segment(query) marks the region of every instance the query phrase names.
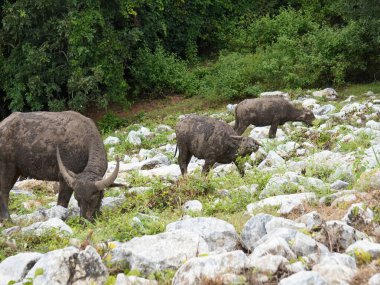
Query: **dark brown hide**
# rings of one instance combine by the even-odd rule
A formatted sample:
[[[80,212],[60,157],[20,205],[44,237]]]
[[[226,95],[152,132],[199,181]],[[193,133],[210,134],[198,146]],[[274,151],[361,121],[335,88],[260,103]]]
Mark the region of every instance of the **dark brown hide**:
[[[69,111],[65,112],[39,112],[21,113],[17,112],[12,114],[0,123],[0,219],[9,218],[8,207],[9,192],[19,176],[29,177],[37,179],[60,182],[58,201],[58,205],[67,207],[73,191],[81,209],[81,215],[91,220],[100,207],[101,200],[103,196],[103,190],[99,190],[94,183],[102,180],[107,168],[107,160],[106,153],[101,136],[92,120],[76,112]],[[74,182],[69,185],[62,175],[58,165],[57,152],[62,160],[63,166],[72,176]]]
[[[279,97],[275,97],[271,98],[263,98],[247,99],[241,102],[236,106],[235,113],[235,124],[234,129],[240,136],[250,124],[256,126],[271,126],[269,133],[269,138],[274,138],[276,135],[278,125],[282,125],[289,121],[300,121],[305,123],[310,126],[315,118],[311,110],[305,109],[299,109],[294,106],[288,101]]]
[[[190,115],[179,122],[176,127],[177,146],[179,151],[179,155],[178,159],[181,171],[183,175],[187,172],[187,167],[193,155],[200,159],[205,159],[205,163],[202,172],[207,173],[216,162],[221,163],[228,163],[235,162],[238,156],[244,156],[258,150],[260,144],[252,138],[238,136],[231,126],[223,121],[207,117],[194,115]],[[243,170],[239,169],[242,174]]]

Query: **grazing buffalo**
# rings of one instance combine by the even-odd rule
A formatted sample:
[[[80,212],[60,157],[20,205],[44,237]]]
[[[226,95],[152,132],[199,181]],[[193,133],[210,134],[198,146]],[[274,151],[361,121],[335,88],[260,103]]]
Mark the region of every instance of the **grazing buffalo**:
[[[269,137],[273,139],[276,135],[278,125],[282,125],[289,121],[300,121],[305,123],[310,126],[315,117],[312,111],[307,109],[299,109],[294,106],[288,101],[280,97],[271,97],[269,98],[264,98],[246,99],[238,104],[235,109],[235,124],[234,129],[239,136],[244,132],[249,125],[260,126],[266,126],[270,125]]]
[[[179,151],[179,155],[178,160],[182,175],[186,174],[188,165],[193,155],[200,159],[205,159],[205,163],[202,172],[207,174],[216,162],[221,163],[227,163],[236,162],[237,156],[245,156],[257,151],[260,145],[257,141],[252,138],[239,136],[236,133],[230,125],[223,121],[207,117],[194,115],[190,115],[181,120],[176,126],[177,147]],[[244,170],[237,165],[241,174],[244,175]]]
[[[107,178],[103,178],[107,168],[107,158],[102,138],[97,128],[92,120],[78,113],[71,111],[65,112],[37,112],[23,113],[15,112],[3,120],[0,124],[0,221],[9,218],[8,205],[9,193],[19,176],[28,177],[43,180],[60,182],[58,200],[58,205],[67,207],[73,192],[79,204],[81,215],[86,218],[92,220],[100,208],[104,190],[107,186],[112,186],[117,176],[119,168],[119,159],[113,173]]]

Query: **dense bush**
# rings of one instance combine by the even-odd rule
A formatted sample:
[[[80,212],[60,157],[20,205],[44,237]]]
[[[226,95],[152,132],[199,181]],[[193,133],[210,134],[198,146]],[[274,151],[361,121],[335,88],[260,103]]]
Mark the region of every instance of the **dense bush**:
[[[255,75],[254,56],[253,54],[231,53],[224,55],[222,54],[214,64],[209,67],[203,67],[193,72],[197,75],[200,84],[196,94],[211,100],[233,100],[249,96],[252,97],[257,96],[261,89],[255,84],[256,80]]]
[[[0,109],[2,117],[11,110],[60,110],[68,108],[81,111],[95,104],[104,108],[111,102],[122,104],[145,95],[157,95],[180,93],[188,95],[197,94],[213,100],[228,100],[256,95],[261,89],[305,87],[314,88],[347,82],[376,80],[379,75],[380,54],[380,3],[374,0],[338,0],[330,1],[314,0],[310,1],[302,0],[237,1],[227,0],[208,1],[146,0],[141,1],[127,0],[83,0],[8,0],[1,2],[0,51],[0,102],[7,107]]]
[[[139,50],[131,68],[131,73],[135,89],[135,94],[153,94],[160,95],[178,93],[182,94],[191,92],[193,81],[192,75],[188,70],[186,62],[178,58],[173,54],[169,54],[160,46],[153,52],[146,48]]]

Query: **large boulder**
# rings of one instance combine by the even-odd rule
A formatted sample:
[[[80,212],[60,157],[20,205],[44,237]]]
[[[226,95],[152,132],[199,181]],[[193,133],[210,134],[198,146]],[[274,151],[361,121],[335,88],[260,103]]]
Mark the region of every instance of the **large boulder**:
[[[0,285],[8,285],[10,281],[18,282],[22,280],[28,272],[34,265],[43,255],[43,254],[35,252],[26,252],[24,253],[20,253],[16,255],[7,258],[0,263]]]
[[[264,236],[267,232],[265,226],[265,224],[273,218],[273,216],[266,214],[257,214],[248,221],[245,224],[241,233],[241,241],[244,248],[248,250],[253,251],[254,247],[254,244]]]
[[[212,282],[219,282],[216,284],[230,284],[239,279],[238,275],[242,274],[247,269],[248,263],[248,259],[243,251],[234,251],[226,253],[194,258],[189,260],[179,268],[174,277],[172,283],[174,285],[200,285],[215,284]]]
[[[322,257],[319,263],[313,266],[313,271],[317,272],[326,280],[329,285],[349,284],[351,279],[355,274],[357,269],[356,264],[354,258],[345,254],[331,253]]]
[[[176,230],[154,235],[147,235],[140,237],[136,237],[129,241],[118,246],[111,251],[111,256],[110,260],[111,266],[115,266],[121,268],[129,268],[132,270],[136,269],[142,273],[147,275],[154,272],[169,269],[178,269],[182,264],[184,260],[203,254],[208,253],[209,249],[207,244],[199,234],[183,230]]]
[[[53,285],[68,284],[72,285],[93,284],[104,284],[108,277],[108,272],[99,255],[93,247],[89,246],[84,250],[82,251],[74,247],[69,247],[49,252],[42,256],[24,278],[24,281],[33,280],[33,284],[38,285]]]
[[[216,251],[221,250],[232,251],[236,249],[238,244],[238,236],[235,230],[234,226],[222,220],[216,218],[208,217],[200,217],[198,218],[190,218],[168,224],[166,228],[166,232],[177,230],[185,230],[191,232],[197,233],[205,240],[208,245],[210,251]]]

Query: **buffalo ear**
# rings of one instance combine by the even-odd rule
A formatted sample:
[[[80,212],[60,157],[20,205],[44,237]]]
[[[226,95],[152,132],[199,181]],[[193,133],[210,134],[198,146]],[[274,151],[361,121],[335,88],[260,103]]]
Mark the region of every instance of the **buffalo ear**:
[[[237,136],[233,135],[235,136],[230,136],[227,142],[225,143],[231,147],[235,147],[239,146],[239,145],[243,139],[243,137],[241,136]]]
[[[261,147],[262,147],[262,144],[256,140],[252,138],[252,139],[255,143],[256,144]]]

